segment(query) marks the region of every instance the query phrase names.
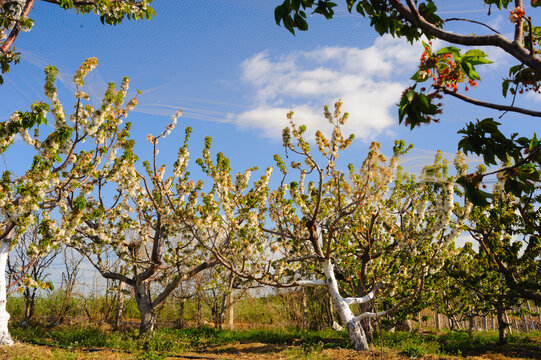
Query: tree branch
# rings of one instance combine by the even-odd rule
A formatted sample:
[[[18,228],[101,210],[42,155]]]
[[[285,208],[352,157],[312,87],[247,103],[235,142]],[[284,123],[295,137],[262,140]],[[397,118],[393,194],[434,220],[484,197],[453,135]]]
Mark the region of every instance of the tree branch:
[[[451,21],[461,21],[468,22],[480,25],[485,27],[497,34],[502,34],[495,29],[484,23],[477,21],[465,18],[449,18],[442,21],[442,23],[443,23]]]
[[[0,48],[0,53],[6,53],[12,48],[13,44],[20,32],[20,26],[18,22],[13,28],[10,34],[4,43]],[[28,0],[25,5],[21,14],[19,20],[27,18],[36,0]]]
[[[352,297],[344,298],[344,300],[348,305],[357,304],[362,304],[366,303],[370,301],[374,298],[375,294],[379,289],[383,287],[383,283],[380,282],[379,284],[375,286],[373,290],[371,291],[366,295],[362,297]]]
[[[536,117],[541,117],[541,112],[522,108],[514,106],[495,104],[486,102],[468,97],[464,95],[450,90],[443,86],[434,86],[439,90],[443,91],[445,94],[450,95],[457,98],[461,100],[475,105],[498,110],[503,111],[509,111],[519,113]]]
[[[135,286],[135,282],[134,280],[129,278],[124,275],[118,273],[112,272],[106,269],[102,266],[98,264],[91,258],[89,254],[83,253],[91,263],[100,273],[104,278],[122,281],[123,282],[131,286]]]
[[[197,266],[191,269],[187,273],[177,275],[165,288],[152,302],[152,307],[156,307],[164,301],[175,288],[183,281],[185,281],[191,278],[198,273],[206,269],[214,266],[218,264],[218,260],[214,259],[208,262],[204,262]]]
[[[389,0],[391,6],[395,9],[408,21],[413,25],[418,27],[426,34],[451,43],[470,46],[493,46],[498,47],[505,51],[518,60],[538,72],[541,72],[541,59],[531,55],[529,51],[523,47],[518,43],[511,41],[501,34],[485,35],[466,35],[456,34],[439,28],[422,17],[417,10],[412,0],[406,0],[409,9],[402,4],[399,0]]]

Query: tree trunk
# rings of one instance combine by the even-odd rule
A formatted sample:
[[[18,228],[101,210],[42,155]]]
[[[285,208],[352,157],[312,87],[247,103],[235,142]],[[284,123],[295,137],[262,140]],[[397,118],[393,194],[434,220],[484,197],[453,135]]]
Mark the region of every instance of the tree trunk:
[[[35,288],[31,289],[27,287],[24,291],[25,308],[23,322],[24,324],[28,324],[31,319],[33,316],[35,308],[35,302],[36,290]]]
[[[222,325],[225,321],[225,317],[226,311],[227,310],[232,306],[232,301],[231,303],[234,282],[235,280],[233,273],[231,273],[229,278],[228,285],[226,292],[223,293],[219,317],[219,328],[222,329]]]
[[[179,315],[178,326],[179,328],[183,328],[186,326],[186,322],[184,318],[185,308],[186,298],[182,297],[180,301]]]
[[[4,241],[0,241],[0,310],[0,345],[13,345],[13,341],[9,333],[8,327],[8,323],[10,316],[6,308],[7,301],[6,286],[6,269],[7,259],[9,252],[10,242],[11,238],[11,234],[9,234]]]
[[[234,294],[232,290],[231,292],[228,296],[228,311],[227,309],[228,317],[228,326],[229,330],[234,330],[234,307],[235,303],[234,298]]]
[[[222,293],[222,297],[218,315],[217,318],[217,324],[215,324],[215,327],[221,330],[223,324],[225,320],[225,315],[227,307],[227,300],[228,296],[227,292]]]
[[[435,314],[436,326],[437,330],[441,330],[440,315],[438,311],[437,310]]]
[[[539,330],[541,330],[541,311],[539,306],[536,306],[537,310],[538,318],[538,322]]]
[[[302,310],[301,308],[302,316],[302,329],[307,331],[308,327],[308,315],[307,296],[307,291],[306,287],[301,289],[301,294],[302,300],[301,304]]]
[[[373,342],[374,330],[372,323],[369,318],[366,318],[360,321],[366,336],[367,340],[369,344]],[[359,309],[360,313],[364,313],[365,312],[370,311],[370,306],[369,302],[364,304],[359,304]]]
[[[123,281],[119,281],[118,287],[117,290],[117,304],[116,308],[115,325],[115,329],[119,329],[122,320],[124,305],[124,296],[123,292],[125,287],[125,283]],[[123,273],[122,268],[121,271]]]
[[[323,268],[326,278],[327,288],[331,296],[335,308],[342,322],[346,326],[351,343],[354,349],[360,351],[369,350],[369,347],[367,338],[360,321],[355,316],[343,297],[339,293],[337,281],[334,274],[334,270],[331,261],[327,259],[323,263]]]
[[[506,329],[508,325],[504,320],[504,312],[500,305],[499,307],[498,305],[497,312],[498,323],[499,339],[499,344],[502,345],[506,343],[507,342]]]
[[[155,328],[156,320],[156,315],[152,303],[149,291],[145,283],[134,285],[136,303],[140,313],[140,319],[139,336],[143,335],[149,332],[153,332]]]
[[[329,317],[329,321],[331,326],[335,323],[334,308],[332,300],[332,297],[329,296],[328,299]]]
[[[486,331],[488,330],[488,322],[487,315],[484,315],[483,318],[483,330]]]
[[[201,293],[199,288],[196,295],[196,307],[195,318],[196,324],[198,328],[202,327],[202,314]]]
[[[474,330],[475,326],[475,320],[474,316],[472,312],[471,305],[468,310],[468,332],[470,336],[473,335]]]
[[[528,321],[525,313],[524,315],[523,313],[522,317],[524,329],[524,332],[528,333],[529,331]]]

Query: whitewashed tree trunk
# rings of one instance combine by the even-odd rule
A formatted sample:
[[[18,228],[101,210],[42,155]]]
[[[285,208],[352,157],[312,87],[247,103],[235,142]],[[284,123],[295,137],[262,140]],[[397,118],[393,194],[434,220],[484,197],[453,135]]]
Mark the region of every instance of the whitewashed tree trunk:
[[[8,235],[4,241],[0,241],[0,269],[1,273],[0,280],[0,345],[13,345],[13,341],[9,333],[8,327],[8,323],[10,316],[6,308],[7,303],[6,284],[6,268],[10,245],[11,236]]]
[[[125,284],[123,281],[119,281],[117,292],[117,303],[115,321],[115,325],[116,329],[119,329],[121,325],[124,307],[124,294]],[[120,271],[123,273],[123,270]]]
[[[323,263],[323,268],[326,279],[326,284],[332,299],[333,304],[342,322],[346,326],[352,345],[355,350],[368,350],[369,347],[366,335],[362,327],[360,319],[357,318],[352,311],[346,299],[341,296],[338,289],[338,285],[334,273],[333,265],[330,260],[325,260]]]
[[[234,330],[234,305],[235,307],[234,295],[233,290],[228,296],[228,304],[229,302],[227,313],[228,311],[228,326],[229,330]]]

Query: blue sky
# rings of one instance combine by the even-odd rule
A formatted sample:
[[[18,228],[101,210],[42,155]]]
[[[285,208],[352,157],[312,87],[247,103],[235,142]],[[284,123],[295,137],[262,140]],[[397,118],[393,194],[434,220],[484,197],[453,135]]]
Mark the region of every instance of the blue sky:
[[[193,160],[200,154],[204,136],[212,136],[214,151],[222,151],[230,158],[234,169],[239,170],[256,165],[262,168],[273,164],[273,153],[282,153],[281,130],[286,124],[286,113],[293,108],[299,123],[306,123],[313,133],[317,128],[326,129],[321,107],[342,98],[350,119],[347,131],[355,132],[357,139],[343,159],[360,166],[371,141],[381,141],[383,151],[390,154],[394,139],[404,139],[417,148],[404,164],[407,170],[416,171],[432,161],[435,149],[454,154],[459,137],[456,133],[468,121],[486,117],[498,117],[498,113],[447,99],[440,123],[413,130],[398,125],[396,104],[403,89],[408,85],[422,51],[419,45],[412,47],[402,40],[378,36],[365,19],[346,13],[341,1],[334,20],[328,21],[317,15],[310,19],[310,30],[294,36],[274,23],[273,10],[280,0],[193,0],[175,1],[155,0],[156,17],[151,21],[138,22],[126,21],[115,27],[103,26],[95,15],[82,16],[38,0],[30,16],[36,21],[33,30],[20,35],[15,45],[22,55],[20,64],[12,67],[0,89],[0,121],[6,121],[14,110],[26,110],[33,101],[45,100],[43,93],[43,68],[51,63],[61,71],[59,89],[63,105],[68,111],[73,103],[71,77],[84,58],[95,56],[101,63],[87,79],[87,90],[98,104],[108,82],[119,82],[123,76],[130,76],[132,90],[143,90],[139,105],[129,116],[141,158],[149,158],[151,148],[145,139],[147,133],[159,134],[169,122],[169,116],[181,108],[185,113],[174,132],[160,143],[160,163],[173,164],[184,134],[183,127],[188,125],[194,128],[190,150]],[[494,11],[488,19],[481,1],[437,1],[445,17],[470,17],[485,21],[506,35],[513,31],[506,11]],[[514,63],[505,54],[489,51],[490,57],[496,64],[478,68],[483,81],[470,95],[484,100],[501,101],[501,78]],[[2,156],[0,168],[21,171],[31,162],[31,152],[20,140],[13,149]],[[537,120],[508,113],[503,120],[507,132],[517,131],[527,136],[541,129]],[[540,101],[535,96],[524,96],[517,104],[539,109]],[[480,27],[470,26],[468,32],[481,32]],[[541,11],[527,9],[534,19]],[[85,277],[90,284],[94,272],[90,271]],[[464,24],[458,23],[458,30],[465,31]]]
[[[335,19],[328,21],[317,15],[310,19],[310,30],[293,36],[274,22],[273,9],[281,1],[217,0],[187,0],[183,1],[156,1],[152,4],[158,15],[151,21],[126,21],[115,27],[103,26],[96,16],[76,14],[38,0],[30,16],[36,21],[33,30],[19,36],[16,45],[23,58],[5,77],[6,82],[0,89],[0,121],[6,120],[15,109],[26,109],[33,100],[43,100],[43,69],[48,63],[57,66],[61,73],[61,99],[68,110],[73,102],[70,86],[72,74],[86,57],[96,56],[101,64],[87,79],[88,91],[97,105],[107,82],[118,82],[124,76],[130,76],[132,89],[143,90],[139,105],[129,118],[134,124],[133,133],[138,143],[138,151],[144,159],[150,148],[144,139],[147,133],[159,134],[178,107],[185,112],[175,132],[161,143],[160,161],[171,164],[183,135],[182,126],[188,125],[194,128],[191,154],[198,156],[204,135],[212,136],[215,151],[221,151],[231,158],[235,170],[259,164],[260,168],[272,164],[272,154],[282,152],[280,144],[281,130],[287,124],[285,115],[291,109],[295,110],[298,122],[307,124],[311,131],[327,128],[321,110],[341,97],[351,117],[345,132],[355,132],[357,139],[345,159],[360,165],[370,141],[381,141],[383,151],[390,153],[394,139],[403,139],[424,150],[416,153],[420,158],[416,164],[429,163],[436,149],[453,153],[460,138],[456,133],[468,121],[500,114],[448,99],[440,123],[412,130],[398,125],[396,104],[403,89],[408,85],[421,53],[420,45],[411,46],[402,40],[378,36],[365,19],[347,13],[340,1]],[[513,32],[505,11],[494,11],[488,19],[481,1],[439,1],[441,11],[447,17],[473,17],[485,21],[505,34]],[[497,62],[479,69],[484,82],[469,95],[487,100],[501,99],[500,80],[512,62],[506,54],[490,51],[490,57]],[[507,131],[517,131],[527,135],[540,128],[535,120],[508,113],[504,119]],[[3,167],[15,167],[29,161],[28,152],[22,149],[5,154]],[[526,96],[517,103],[537,109],[540,103],[534,96]],[[464,32],[464,25],[457,25]]]

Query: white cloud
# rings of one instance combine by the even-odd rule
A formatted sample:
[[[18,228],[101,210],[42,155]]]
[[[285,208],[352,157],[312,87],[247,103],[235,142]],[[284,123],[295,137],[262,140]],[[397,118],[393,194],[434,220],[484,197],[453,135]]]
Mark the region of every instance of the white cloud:
[[[320,128],[325,128],[326,122],[322,114],[323,105],[331,106],[341,97],[344,104],[343,109],[351,114],[344,133],[354,132],[357,137],[368,140],[392,125],[396,122],[396,110],[395,105],[399,100],[401,93],[406,86],[406,81],[414,71],[422,51],[420,44],[412,46],[400,39],[385,36],[377,39],[371,47],[363,49],[346,47],[324,47],[309,51],[298,51],[274,59],[268,52],[259,53],[244,61],[241,66],[243,81],[250,87],[252,107],[247,111],[228,115],[229,120],[241,126],[261,129],[265,137],[280,138],[283,127],[287,125],[286,114],[293,109],[296,121],[307,125],[311,133]],[[402,81],[396,81],[398,75]]]

